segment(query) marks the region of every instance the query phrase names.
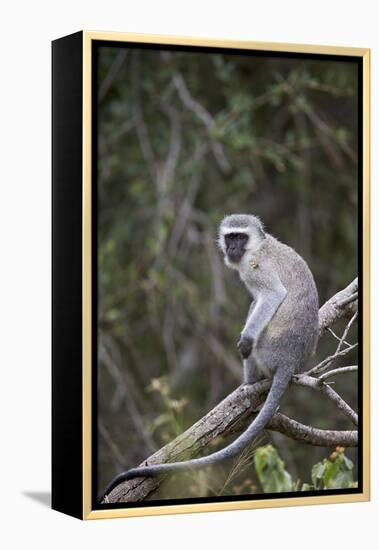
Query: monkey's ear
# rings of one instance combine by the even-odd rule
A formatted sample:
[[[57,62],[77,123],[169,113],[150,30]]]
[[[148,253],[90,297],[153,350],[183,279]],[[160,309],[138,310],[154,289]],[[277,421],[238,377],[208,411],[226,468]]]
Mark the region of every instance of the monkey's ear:
[[[263,227],[262,226],[258,226],[258,230],[260,237],[265,238],[265,232]]]
[[[263,223],[259,217],[257,216],[253,216],[254,218],[255,224],[261,237],[265,237],[265,228]]]

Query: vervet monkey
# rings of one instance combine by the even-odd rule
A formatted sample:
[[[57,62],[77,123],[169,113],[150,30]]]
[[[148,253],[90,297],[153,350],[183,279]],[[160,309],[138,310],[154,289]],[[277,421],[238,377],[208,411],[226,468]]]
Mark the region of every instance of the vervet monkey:
[[[266,400],[258,414],[246,430],[228,446],[210,455],[186,461],[134,468],[115,477],[105,490],[106,495],[123,481],[137,477],[152,476],[180,471],[187,469],[199,469],[238,455],[264,428],[276,412],[279,402],[293,375],[304,369],[316,346],[318,335],[318,294],[312,274],[305,261],[290,247],[282,243],[266,232],[260,220],[252,215],[239,214],[226,216],[219,226],[218,245],[224,255],[225,264],[238,272],[252,299],[246,322],[237,345],[243,359],[245,384],[252,384],[264,378],[272,378],[272,384]]]

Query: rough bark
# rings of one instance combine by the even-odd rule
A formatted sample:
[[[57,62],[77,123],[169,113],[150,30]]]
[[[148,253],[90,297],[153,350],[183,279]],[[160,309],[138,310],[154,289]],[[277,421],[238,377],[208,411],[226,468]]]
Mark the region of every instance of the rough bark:
[[[267,425],[267,429],[279,432],[298,441],[315,446],[329,447],[333,448],[338,446],[349,447],[354,447],[358,445],[358,434],[357,430],[325,430],[316,428],[302,424],[278,412]]]
[[[327,301],[319,310],[319,315],[320,337],[327,328],[332,326],[337,319],[348,315],[350,316],[357,311],[358,287],[358,278],[355,278],[350,284]]]

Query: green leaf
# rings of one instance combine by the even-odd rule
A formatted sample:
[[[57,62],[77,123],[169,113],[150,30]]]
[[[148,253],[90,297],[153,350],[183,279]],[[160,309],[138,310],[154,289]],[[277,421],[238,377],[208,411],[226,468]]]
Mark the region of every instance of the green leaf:
[[[352,461],[345,456],[345,453],[337,450],[332,454],[330,458],[314,465],[312,469],[312,480],[313,484],[316,489],[331,489],[348,488],[354,486],[353,469],[354,465]]]
[[[318,487],[320,480],[322,480],[325,470],[325,466],[326,468],[325,462],[321,462],[316,464],[312,467],[312,480],[314,487]]]
[[[284,463],[278,454],[277,450],[271,445],[266,445],[266,446],[258,448],[254,456],[254,462],[257,475],[260,482],[265,493],[286,492],[293,490],[293,483],[290,474],[285,470]]]

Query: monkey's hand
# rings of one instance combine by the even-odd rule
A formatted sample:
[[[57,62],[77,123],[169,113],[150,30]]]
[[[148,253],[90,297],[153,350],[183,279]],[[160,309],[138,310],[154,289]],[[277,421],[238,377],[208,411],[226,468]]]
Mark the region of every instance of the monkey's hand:
[[[243,359],[247,359],[251,353],[254,345],[254,341],[253,338],[245,335],[241,335],[240,339],[237,344],[237,347]]]

